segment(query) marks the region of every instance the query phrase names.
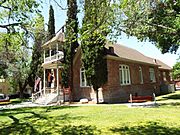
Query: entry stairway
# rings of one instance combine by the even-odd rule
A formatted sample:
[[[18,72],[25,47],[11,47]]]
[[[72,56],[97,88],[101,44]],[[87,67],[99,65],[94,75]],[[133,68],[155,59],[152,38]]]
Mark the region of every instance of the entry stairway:
[[[54,103],[63,102],[63,92],[62,94],[61,89],[59,93],[56,91],[53,90],[55,89],[49,89],[47,92],[47,89],[44,93],[44,90],[42,90],[32,94],[32,102],[43,105],[46,105]]]

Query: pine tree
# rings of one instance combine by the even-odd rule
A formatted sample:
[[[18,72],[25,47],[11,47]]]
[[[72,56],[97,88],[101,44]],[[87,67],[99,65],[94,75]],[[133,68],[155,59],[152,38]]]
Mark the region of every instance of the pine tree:
[[[73,86],[73,59],[75,52],[75,50],[78,46],[77,35],[78,37],[78,27],[77,10],[77,1],[75,0],[67,0],[68,9],[67,14],[68,18],[66,22],[66,24],[65,39],[66,39],[64,47],[65,56],[64,57],[65,61],[64,66],[64,71],[62,75],[62,80],[64,87],[66,87],[70,86],[72,90]]]
[[[48,40],[50,40],[54,35],[55,37],[55,25],[54,12],[53,7],[54,6],[50,5],[49,14],[48,28]]]
[[[107,5],[107,1],[105,0],[95,0],[97,1],[89,0],[85,0],[85,16],[84,16],[81,36],[82,40],[81,42],[82,54],[82,60],[85,71],[87,81],[89,85],[93,86],[93,89],[96,91],[97,101],[98,104],[98,88],[102,87],[107,81],[107,63],[105,58],[105,49],[104,49],[106,42],[106,37],[108,32],[108,28],[106,22],[101,23],[103,22],[102,18],[106,18],[108,12],[105,10],[108,10]]]
[[[35,24],[34,37],[35,35],[34,40],[34,44],[32,54],[32,59],[30,65],[30,71],[28,79],[29,83],[29,84],[32,88],[34,85],[35,77],[38,76],[42,78],[43,72],[41,66],[41,65],[43,61],[43,57],[42,53],[43,54],[41,46],[44,40],[45,36],[44,20],[43,16],[39,14],[35,19]]]

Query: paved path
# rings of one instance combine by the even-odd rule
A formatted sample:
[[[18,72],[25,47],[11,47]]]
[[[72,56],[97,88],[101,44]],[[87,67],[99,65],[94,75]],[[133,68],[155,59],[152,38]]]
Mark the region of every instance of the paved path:
[[[23,103],[16,104],[12,105],[14,104],[4,105],[0,106],[0,110],[7,109],[12,109],[26,107],[36,107],[47,106],[47,105],[43,105],[37,104],[30,102],[21,102]],[[50,105],[48,105],[48,106],[49,106]]]
[[[144,103],[132,103],[134,104],[129,103],[109,104],[83,104],[79,103],[69,104],[68,103],[62,104],[60,105],[63,106],[102,106],[113,105],[117,106],[121,105],[125,105],[129,107],[153,107],[157,105],[158,104],[156,104],[153,102],[146,102]],[[0,106],[0,110],[7,109],[23,108],[24,107],[39,107],[52,106],[56,106],[61,104],[56,104],[46,105],[37,104],[30,102],[22,102],[22,103],[11,105],[13,104],[5,105]]]

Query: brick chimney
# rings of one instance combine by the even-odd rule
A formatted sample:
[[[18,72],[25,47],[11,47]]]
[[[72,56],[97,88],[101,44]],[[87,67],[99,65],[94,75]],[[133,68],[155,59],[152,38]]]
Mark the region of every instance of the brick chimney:
[[[110,53],[114,53],[114,47],[109,47],[109,49]]]

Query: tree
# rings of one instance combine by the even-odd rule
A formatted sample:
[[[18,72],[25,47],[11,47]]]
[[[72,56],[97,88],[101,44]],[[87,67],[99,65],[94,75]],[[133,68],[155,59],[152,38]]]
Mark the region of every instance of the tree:
[[[78,43],[77,39],[78,35],[78,27],[77,10],[77,1],[75,0],[67,0],[68,9],[67,14],[68,17],[66,23],[65,40],[65,45],[63,47],[65,55],[64,58],[64,70],[62,74],[62,81],[64,86],[66,87],[70,86],[72,90],[73,86],[73,58],[75,53],[75,49],[78,47]]]
[[[180,79],[180,61],[178,61],[173,67],[172,73],[173,79]]]
[[[30,35],[31,34],[29,30],[28,31],[30,24],[31,26],[31,21],[32,16],[41,11],[38,10],[39,3],[35,0],[1,0],[0,5],[1,10],[0,11],[0,16],[1,14],[0,21],[0,28],[3,29],[4,32],[8,33],[6,36],[8,42],[8,37],[12,36],[16,33],[17,34],[19,34],[19,36],[22,36],[26,34],[26,36]],[[10,44],[11,43],[6,43],[6,45]],[[26,43],[25,41],[24,43]]]
[[[81,38],[82,58],[83,66],[85,70],[86,78],[89,85],[93,86],[93,88],[96,92],[97,100],[97,104],[99,100],[98,97],[98,88],[102,87],[107,81],[107,63],[106,63],[104,47],[105,47],[107,34],[110,32],[109,29],[109,25],[108,21],[110,20],[111,16],[109,16],[111,12],[110,9],[110,5],[109,1],[105,0],[95,0],[97,1],[89,0],[85,0],[84,13],[85,11],[81,33]]]
[[[48,40],[55,36],[55,25],[54,12],[52,5],[50,5],[49,14],[48,28]]]
[[[6,69],[8,68],[6,64],[5,62],[4,64],[4,62],[0,60],[0,79],[1,77],[6,78],[7,76]]]
[[[14,63],[16,60],[16,54],[20,48],[20,46],[24,46],[28,48],[29,48],[28,43],[28,38],[33,35],[32,34],[30,30],[32,22],[32,16],[40,12],[38,9],[39,3],[35,0],[1,0],[0,5],[1,10],[0,11],[0,27],[1,31],[0,36],[0,41],[2,49],[1,47],[0,50],[0,58],[6,65]],[[19,41],[19,45],[15,44],[13,39],[18,39]]]
[[[35,77],[37,76],[42,78],[43,73],[41,65],[42,65],[43,59],[43,54],[42,56],[43,52],[41,46],[43,42],[45,39],[45,34],[44,21],[44,17],[40,14],[38,14],[36,18],[34,20],[34,30],[32,30],[34,34],[34,42],[32,54],[32,57],[30,65],[30,70],[28,80],[30,82],[28,82],[31,87],[34,87]]]
[[[123,0],[126,2],[122,9],[122,4],[120,7],[125,15],[124,20],[119,27],[124,29],[127,35],[131,36],[135,36],[140,40],[148,40],[152,42],[160,49],[162,53],[171,52],[171,53],[176,52],[180,45],[180,3],[176,0],[145,0],[132,0],[134,1],[128,0]]]
[[[18,35],[11,36],[9,39],[11,43],[9,48],[9,52],[13,54],[11,58],[11,61],[6,63],[8,67],[7,71],[6,69],[7,77],[7,78],[11,85],[14,90],[12,91],[16,92],[19,91],[20,93],[20,97],[23,98],[23,93],[28,83],[28,81],[27,79],[29,75],[29,71],[30,55],[29,49],[27,49],[24,45],[20,44],[22,43],[22,41]],[[25,41],[27,42],[25,38],[23,42]]]
[[[33,35],[31,31],[30,31],[32,27],[32,18],[35,14],[40,12],[38,9],[39,3],[35,0],[2,0],[0,3],[0,9],[1,7],[0,14],[1,14],[0,21],[0,27],[2,31],[0,34],[0,41],[1,39],[0,46],[2,47],[0,50],[0,59],[5,62],[8,68],[6,70],[7,77],[10,82],[15,89],[20,91],[20,96],[23,97],[23,92],[25,89],[28,83],[29,67],[30,57],[29,44],[29,38]]]

